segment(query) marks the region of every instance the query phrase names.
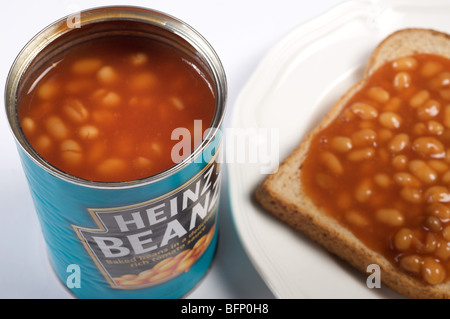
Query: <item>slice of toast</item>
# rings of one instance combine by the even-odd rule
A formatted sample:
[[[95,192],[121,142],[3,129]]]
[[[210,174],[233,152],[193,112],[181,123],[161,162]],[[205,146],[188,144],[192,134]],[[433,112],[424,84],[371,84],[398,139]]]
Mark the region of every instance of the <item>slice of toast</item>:
[[[450,298],[450,284],[428,285],[410,276],[393,264],[382,255],[370,249],[350,231],[324,212],[320,210],[304,192],[300,177],[303,162],[307,154],[311,140],[320,131],[334,120],[352,96],[363,87],[368,77],[382,65],[395,59],[417,53],[426,53],[435,54],[450,58],[450,36],[446,34],[432,30],[424,29],[404,29],[390,35],[376,47],[368,62],[362,79],[352,87],[342,96],[318,125],[305,137],[301,143],[280,165],[277,171],[266,178],[256,191],[256,199],[263,208],[280,220],[309,237],[320,244],[330,252],[340,257],[367,275],[367,267],[371,264],[376,264],[380,266],[382,283],[398,293],[410,298]]]

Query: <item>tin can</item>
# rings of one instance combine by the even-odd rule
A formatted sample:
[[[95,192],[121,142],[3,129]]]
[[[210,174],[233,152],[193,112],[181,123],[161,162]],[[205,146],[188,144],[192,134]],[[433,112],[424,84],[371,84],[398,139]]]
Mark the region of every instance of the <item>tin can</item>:
[[[35,36],[21,51],[12,65],[7,81],[5,96],[7,117],[14,136],[46,244],[51,265],[63,284],[78,298],[181,298],[193,288],[205,274],[211,265],[216,248],[218,233],[217,221],[221,174],[221,126],[224,117],[227,91],[225,74],[217,54],[204,38],[189,25],[164,13],[144,8],[115,6],[90,9],[61,19],[50,25]],[[186,52],[204,66],[212,79],[216,97],[215,113],[210,128],[199,146],[186,158],[169,169],[147,178],[124,182],[95,182],[82,179],[60,171],[42,158],[27,141],[19,123],[17,112],[17,102],[24,91],[24,82],[53,57],[85,41],[122,34],[143,36],[157,39]]]

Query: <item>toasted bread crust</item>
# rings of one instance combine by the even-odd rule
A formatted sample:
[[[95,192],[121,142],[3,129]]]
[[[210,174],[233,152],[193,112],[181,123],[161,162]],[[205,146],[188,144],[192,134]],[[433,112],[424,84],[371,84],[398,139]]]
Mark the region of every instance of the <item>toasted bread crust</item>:
[[[434,53],[450,58],[450,36],[446,34],[432,30],[422,29],[405,29],[396,32],[386,38],[373,52],[367,64],[363,78],[346,92],[335,104],[319,124],[305,137],[301,143],[280,165],[277,171],[266,178],[256,191],[255,195],[256,199],[265,210],[291,227],[303,233],[313,240],[317,242],[330,252],[338,256],[360,271],[366,273],[368,264],[378,264],[381,269],[381,279],[384,285],[409,298],[450,298],[450,284],[427,285],[403,272],[389,262],[385,257],[370,249],[366,246],[348,230],[314,204],[304,192],[300,180],[302,165],[308,151],[312,138],[320,131],[331,123],[341,111],[351,97],[364,86],[367,78],[378,68],[384,64],[397,58],[416,53]]]
[[[364,77],[368,77],[377,69],[384,64],[397,58],[419,53],[436,54],[450,59],[450,35],[445,33],[429,29],[407,28],[409,29],[403,29],[393,33],[384,39],[373,52],[366,66]]]

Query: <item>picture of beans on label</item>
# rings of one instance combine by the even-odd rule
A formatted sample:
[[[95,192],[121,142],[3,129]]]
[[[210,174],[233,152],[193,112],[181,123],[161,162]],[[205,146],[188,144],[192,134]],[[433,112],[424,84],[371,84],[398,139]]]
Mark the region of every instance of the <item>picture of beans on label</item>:
[[[218,209],[221,175],[220,170],[221,164],[213,161],[202,171],[176,191],[148,201],[129,206],[105,208],[89,209],[90,215],[98,226],[94,228],[86,228],[73,225],[73,228],[89,254],[105,277],[111,287],[126,289],[146,287],[162,283],[183,273],[188,271],[191,267],[211,245],[215,234]]]
[[[164,281],[172,278],[184,272],[188,271],[193,264],[198,260],[210,244],[215,232],[215,226],[213,226],[208,233],[202,236],[191,249],[185,250],[175,256],[167,258],[159,262],[152,268],[141,272],[137,275],[133,274],[126,274],[117,278],[113,278],[115,285],[123,287],[132,287],[136,286],[158,284]]]

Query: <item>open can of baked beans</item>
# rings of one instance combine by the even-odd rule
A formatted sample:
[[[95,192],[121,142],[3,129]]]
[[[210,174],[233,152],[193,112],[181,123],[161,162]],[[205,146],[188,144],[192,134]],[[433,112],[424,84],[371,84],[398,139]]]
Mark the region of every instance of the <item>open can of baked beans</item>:
[[[5,95],[7,117],[14,136],[46,244],[51,265],[63,284],[78,298],[182,298],[201,280],[210,267],[215,253],[218,234],[217,221],[221,174],[221,127],[225,112],[226,92],[226,77],[219,58],[208,42],[189,25],[164,13],[140,7],[100,7],[76,13],[50,25],[29,41],[14,61],[7,80]]]

